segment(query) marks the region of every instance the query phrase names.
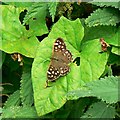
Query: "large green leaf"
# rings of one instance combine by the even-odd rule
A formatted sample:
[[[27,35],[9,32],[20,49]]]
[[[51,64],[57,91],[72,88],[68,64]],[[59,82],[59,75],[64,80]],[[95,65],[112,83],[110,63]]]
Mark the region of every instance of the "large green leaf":
[[[81,89],[69,92],[67,95],[67,99],[70,100],[78,99],[79,98],[83,97],[87,97],[91,96],[96,97],[103,100],[104,101],[106,101],[108,103],[115,103],[119,101],[118,94],[119,89],[118,86],[119,80],[120,78],[118,77],[108,76],[110,77],[107,77],[103,79],[103,78],[98,81],[93,81],[89,83],[87,83],[86,88],[88,89],[83,90]]]
[[[92,15],[88,17],[85,21],[86,23],[89,27],[101,25],[110,25],[114,26],[118,23],[120,22],[120,18],[119,11],[118,9],[108,8],[104,8],[102,9],[98,9],[91,14]]]
[[[115,108],[111,106],[109,106],[103,102],[99,102],[92,104],[88,111],[80,118],[98,118],[96,119],[101,118],[114,118],[115,116]]]
[[[34,31],[34,33],[36,36],[40,36],[44,34],[48,33],[48,29],[47,27],[45,18],[47,13],[47,3],[45,2],[36,2],[38,3],[34,3],[31,7],[30,6],[27,13],[24,19],[24,24],[27,23],[25,24],[29,24],[29,29]]]
[[[27,118],[25,119],[30,118],[37,118],[38,117],[36,111],[34,107],[24,106],[26,107],[14,106],[10,106],[9,108],[3,109],[2,114],[2,118],[20,118],[18,119],[23,118]]]
[[[85,35],[83,39],[84,40],[90,40],[98,38],[104,38],[106,42],[106,39],[108,43],[111,43],[115,41],[109,40],[113,37],[114,37],[118,28],[114,26],[101,26],[91,27],[85,26]]]
[[[98,39],[87,42],[81,45],[81,41],[84,35],[83,28],[80,21],[78,19],[74,21],[67,20],[66,18],[62,17],[61,17],[59,21],[54,25],[48,37],[43,40],[40,45],[38,49],[38,51],[34,60],[32,68],[32,78],[34,94],[35,104],[37,112],[39,116],[46,114],[62,107],[66,100],[65,96],[68,91],[71,91],[83,86],[86,82],[93,80],[98,79],[103,72],[105,68],[105,65],[107,61],[107,58],[106,53],[100,54],[102,53],[99,53],[101,49],[101,46]],[[63,77],[61,77],[55,82],[50,82],[50,87],[45,88],[46,81],[47,79],[46,75],[52,53],[53,44],[54,42],[58,37],[62,37],[64,40],[68,49],[70,50],[73,56],[73,59],[77,58],[75,57],[80,57],[80,66],[78,66],[74,63],[71,63],[70,66],[71,70],[69,74]],[[79,51],[81,48],[81,54]]]
[[[104,7],[108,6],[107,7],[111,6],[109,7],[114,7],[120,9],[119,0],[115,0],[115,3],[114,1],[112,2],[113,1],[109,2],[105,1],[107,2],[103,1],[105,2],[100,1],[102,2],[94,2],[97,0],[93,0],[91,3],[98,6]]]
[[[19,20],[19,15],[22,10],[21,8],[15,8],[14,6],[6,5],[2,5],[1,7],[0,5],[0,10],[2,10],[2,18],[0,22],[2,23],[2,26],[0,26],[0,32],[2,33],[0,37],[0,42],[2,42],[2,46],[0,46],[0,49],[8,53],[13,53],[17,52],[22,54],[28,57],[30,57],[34,58],[35,54],[35,52],[39,43],[39,42],[33,33],[33,32],[30,31],[25,29],[25,27],[21,25],[20,21]]]

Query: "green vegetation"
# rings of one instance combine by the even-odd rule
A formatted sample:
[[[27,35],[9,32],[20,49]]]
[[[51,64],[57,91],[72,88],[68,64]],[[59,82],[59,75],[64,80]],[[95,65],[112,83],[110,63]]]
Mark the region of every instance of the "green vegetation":
[[[0,20],[0,40],[1,44],[0,48],[2,55],[2,61],[0,61],[0,65],[2,73],[2,82],[0,88],[2,94],[1,112],[2,118],[42,118],[40,119],[51,118],[55,119],[60,118],[68,119],[71,118],[120,118],[120,107],[119,86],[120,78],[120,9],[119,2],[96,2],[93,0],[93,2],[44,2],[4,2],[0,6],[0,11],[2,12],[2,16]],[[47,77],[47,70],[49,66],[54,42],[59,37],[63,38],[68,50],[71,52],[74,61],[69,64],[71,72],[65,76],[61,77],[54,82],[49,83],[50,87],[45,88]],[[100,42],[101,37],[103,40],[104,44]],[[106,45],[103,51],[104,45]]]

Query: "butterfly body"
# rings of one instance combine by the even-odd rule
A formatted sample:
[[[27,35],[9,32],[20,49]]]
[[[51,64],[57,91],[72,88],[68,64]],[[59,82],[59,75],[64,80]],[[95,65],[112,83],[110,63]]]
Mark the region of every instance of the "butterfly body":
[[[66,46],[62,38],[57,38],[55,42],[54,41],[53,51],[50,64],[47,72],[47,78],[48,80],[46,81],[54,81],[60,77],[60,76],[64,76],[65,75],[70,71],[70,67],[68,65],[72,60],[72,55],[69,50],[66,49]]]

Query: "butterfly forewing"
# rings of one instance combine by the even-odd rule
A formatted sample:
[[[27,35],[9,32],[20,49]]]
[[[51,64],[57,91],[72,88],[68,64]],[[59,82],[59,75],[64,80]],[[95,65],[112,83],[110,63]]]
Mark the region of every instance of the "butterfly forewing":
[[[67,74],[70,70],[70,69],[68,65],[72,60],[72,55],[69,50],[66,49],[66,46],[63,40],[64,39],[58,38],[55,42],[54,44],[52,58],[51,56],[51,60],[49,68],[47,72],[47,76],[48,80],[53,81],[60,77],[61,76],[63,76]]]

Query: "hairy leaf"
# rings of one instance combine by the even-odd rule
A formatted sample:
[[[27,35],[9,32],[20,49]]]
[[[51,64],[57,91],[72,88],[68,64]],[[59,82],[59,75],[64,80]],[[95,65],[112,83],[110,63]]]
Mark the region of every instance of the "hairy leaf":
[[[22,76],[21,85],[20,90],[21,88],[20,93],[20,95],[23,106],[25,105],[30,106],[33,104],[33,90],[32,86],[31,73],[31,66],[24,65],[23,73]]]
[[[20,91],[18,90],[16,91],[12,94],[10,95],[6,102],[4,106],[4,109],[9,108],[11,106],[19,106],[20,102]]]
[[[59,2],[49,2],[48,5],[50,14],[52,17],[52,22],[54,22],[55,14],[56,14],[56,10],[58,3]]]
[[[116,77],[111,76],[107,77],[103,79],[103,78],[98,81],[93,81],[89,83],[86,85],[86,89],[84,90],[81,89],[79,90],[72,91],[67,94],[67,98],[68,100],[72,100],[77,99],[83,97],[87,97],[91,96],[96,97],[103,100],[104,101],[106,101],[108,103],[115,103],[119,101],[118,94],[118,85],[120,77]]]
[[[101,9],[98,9],[91,14],[85,21],[85,22],[89,27],[101,25],[110,25],[115,26],[118,22],[119,24],[120,20],[119,10],[111,8],[105,8]]]
[[[106,101],[108,103],[115,103],[119,101],[118,94],[119,89],[118,91],[118,85],[120,78],[120,77],[116,77],[110,76],[108,77],[103,78],[105,79],[101,78],[99,81],[91,82],[92,83],[88,84],[88,87],[93,94],[104,101]]]
[[[81,118],[98,118],[96,119],[101,118],[114,118],[115,116],[115,108],[111,106],[108,106],[106,103],[102,102],[98,102],[91,105],[91,106],[87,111]]]
[[[35,54],[35,52],[39,43],[39,42],[33,33],[33,32],[30,31],[25,29],[25,27],[21,25],[20,21],[19,20],[19,15],[22,9],[21,8],[17,8],[13,6],[7,5],[3,5],[1,6],[0,7],[0,11],[1,9],[3,14],[4,13],[3,15],[2,13],[2,26],[0,26],[0,32],[2,33],[0,37],[1,37],[0,42],[2,42],[2,46],[0,46],[0,50],[2,50],[8,53],[20,53],[28,57],[30,57],[34,58]]]
[[[47,28],[45,19],[47,12],[47,3],[41,2],[37,2],[35,3],[29,8],[27,13],[24,19],[24,24],[27,23],[25,24],[29,24],[30,30],[34,30],[33,31],[36,36],[40,36],[44,34],[48,33],[48,29]]]
[[[112,6],[110,7],[118,8],[120,11],[120,5],[119,0],[114,2],[93,2],[96,0],[93,0],[91,3],[98,6],[102,7],[106,7],[107,5],[107,7]]]
[[[91,42],[87,42],[81,45],[81,41],[84,35],[83,30],[84,30],[79,19],[75,20],[76,21],[71,21],[63,17],[61,17],[59,21],[53,26],[49,36],[42,41],[38,49],[38,51],[34,60],[32,68],[32,79],[34,95],[35,105],[37,112],[39,116],[46,114],[62,107],[66,101],[66,97],[65,96],[67,92],[71,91],[83,86],[86,82],[98,79],[103,72],[105,68],[105,65],[107,61],[107,57],[108,57],[106,53],[100,54],[102,53],[99,53],[101,49],[101,45],[99,41],[97,39]],[[61,77],[55,82],[51,82],[49,83],[51,87],[49,87],[45,88],[47,77],[46,75],[52,53],[52,51],[53,45],[54,41],[59,37],[63,38],[65,42],[67,47],[71,52],[74,60],[76,57],[80,57],[80,66],[78,66],[74,63],[70,63],[70,68],[71,70],[69,74],[63,77]],[[99,68],[99,71],[95,70]],[[81,49],[81,52],[78,51]]]
[[[37,114],[35,108],[34,107],[30,107],[26,106],[25,107],[15,106],[10,106],[9,108],[3,109],[2,114],[2,118],[37,118]]]

